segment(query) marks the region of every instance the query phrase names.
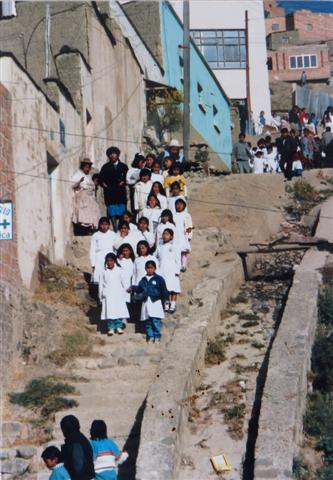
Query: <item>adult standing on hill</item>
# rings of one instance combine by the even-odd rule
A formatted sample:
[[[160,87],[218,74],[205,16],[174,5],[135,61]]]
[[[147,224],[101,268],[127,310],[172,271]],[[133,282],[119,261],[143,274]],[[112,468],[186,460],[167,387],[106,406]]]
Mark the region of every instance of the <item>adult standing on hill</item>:
[[[127,165],[119,160],[120,151],[116,146],[111,146],[106,151],[106,155],[109,161],[102,166],[99,177],[99,182],[104,190],[104,198],[108,216],[111,220],[113,228],[116,232],[117,228],[117,221],[126,210],[127,199],[126,190],[126,176],[128,169]]]
[[[233,161],[237,163],[240,173],[250,173],[250,167],[249,162],[252,157],[251,151],[249,145],[245,141],[245,134],[240,132],[239,136],[239,140],[233,147],[232,155],[233,157]]]
[[[291,180],[292,176],[292,169],[293,157],[297,150],[297,142],[289,133],[288,128],[281,128],[281,136],[276,141],[277,149],[280,156],[280,160],[279,162],[281,170],[287,180]]]

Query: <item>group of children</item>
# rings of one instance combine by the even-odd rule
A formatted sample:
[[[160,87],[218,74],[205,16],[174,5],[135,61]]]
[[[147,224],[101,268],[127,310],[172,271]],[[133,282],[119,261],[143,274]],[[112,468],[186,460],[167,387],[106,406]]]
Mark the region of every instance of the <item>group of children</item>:
[[[167,157],[163,161],[163,170],[152,154],[145,158],[137,154],[127,174],[127,182],[129,186],[132,212],[128,210],[120,217],[116,232],[110,229],[110,220],[106,217],[100,218],[97,232],[91,238],[90,258],[92,269],[92,282],[98,285],[99,297],[102,307],[101,320],[107,323],[108,335],[122,334],[129,318],[133,319],[140,305],[141,311],[140,320],[145,322],[146,336],[148,343],[161,341],[161,322],[164,317],[164,312],[174,313],[176,309],[177,295],[181,292],[180,281],[180,273],[185,272],[191,247],[193,228],[192,219],[187,207],[187,187],[181,165]]]
[[[121,452],[117,444],[107,434],[107,426],[103,420],[94,420],[91,425],[90,432],[90,441],[81,433],[78,419],[72,415],[67,415],[61,421],[61,428],[63,432],[65,441],[60,450],[55,446],[49,446],[43,451],[41,456],[47,468],[52,471],[49,480],[117,480],[117,468],[128,459],[128,452]]]

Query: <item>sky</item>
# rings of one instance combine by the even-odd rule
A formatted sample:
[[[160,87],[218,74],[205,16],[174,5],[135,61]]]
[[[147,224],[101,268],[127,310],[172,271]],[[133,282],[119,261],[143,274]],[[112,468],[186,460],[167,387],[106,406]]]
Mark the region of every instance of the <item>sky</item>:
[[[296,10],[305,9],[311,10],[315,12],[320,12],[333,13],[333,0],[278,0],[278,4],[286,9],[286,14]]]

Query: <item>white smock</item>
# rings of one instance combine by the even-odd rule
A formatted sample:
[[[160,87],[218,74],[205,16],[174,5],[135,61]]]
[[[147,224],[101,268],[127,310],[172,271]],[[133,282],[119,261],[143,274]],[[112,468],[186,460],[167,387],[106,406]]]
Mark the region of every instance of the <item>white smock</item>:
[[[151,249],[154,246],[155,242],[155,236],[151,231],[147,231],[143,232],[138,229],[138,230],[134,232],[136,244],[137,245],[139,241],[147,241],[148,244]],[[136,250],[135,253],[136,255]]]
[[[156,245],[157,247],[163,243],[162,235],[165,229],[170,229],[174,232],[174,236],[173,241],[177,243],[177,232],[176,227],[173,223],[167,222],[165,223],[159,223],[156,230]]]
[[[191,246],[190,241],[193,235],[192,231],[188,233],[185,231],[189,228],[193,228],[193,224],[192,219],[190,214],[184,210],[183,212],[176,212],[174,215],[174,220],[176,225],[177,233],[177,243],[179,247],[182,252],[191,252]]]
[[[94,283],[99,283],[100,277],[104,271],[105,267],[105,258],[106,254],[110,253],[114,253],[114,242],[116,235],[113,231],[109,230],[105,233],[99,231],[95,232],[91,238],[90,251],[90,258],[91,266],[94,268],[91,281]]]
[[[124,237],[121,236],[120,232],[118,232],[115,236],[114,244],[114,248],[118,251],[121,246],[122,245],[126,243],[130,245],[132,247],[134,254],[136,253],[137,239],[137,231],[131,232],[130,230],[129,234]]]
[[[155,233],[157,227],[160,220],[161,213],[162,211],[160,207],[152,208],[147,207],[142,210],[140,217],[146,217],[149,221],[149,231]]]
[[[177,196],[173,197],[168,197],[167,201],[168,205],[168,209],[173,213],[173,216],[176,212],[175,204],[178,199],[181,199],[185,201],[185,197],[183,196]],[[184,211],[188,212],[187,205]]]
[[[123,259],[118,259],[118,263],[119,263],[123,272],[123,281],[125,286],[125,290],[129,289],[131,287],[134,268],[134,263],[131,258],[121,258]],[[130,302],[130,294],[126,290],[125,295],[126,302]]]
[[[99,284],[99,294],[102,306],[101,320],[107,320],[124,319],[129,318],[129,314],[126,303],[126,294],[125,290],[126,286],[126,281],[122,269],[115,265],[113,269],[105,269],[101,276],[101,280]]]
[[[165,280],[168,291],[171,292],[180,293],[181,292],[179,275],[181,266],[181,257],[179,249],[177,245],[172,242],[168,242],[163,244],[158,247],[156,255],[159,261],[159,273]]]
[[[154,318],[163,319],[165,318],[163,306],[161,300],[158,300],[154,302],[149,298],[144,302],[143,302],[141,310],[141,315],[140,320],[143,321],[147,320],[149,317]],[[156,280],[152,280],[153,283]]]
[[[156,195],[158,199],[159,200],[161,209],[164,210],[168,208],[168,200],[166,196],[160,193]]]
[[[134,264],[133,278],[132,279],[133,285],[138,285],[140,281],[146,274],[145,266],[147,261],[154,261],[156,264],[157,269],[156,272],[157,274],[158,266],[158,262],[157,258],[153,255],[148,255],[146,256],[140,256],[135,259]]]

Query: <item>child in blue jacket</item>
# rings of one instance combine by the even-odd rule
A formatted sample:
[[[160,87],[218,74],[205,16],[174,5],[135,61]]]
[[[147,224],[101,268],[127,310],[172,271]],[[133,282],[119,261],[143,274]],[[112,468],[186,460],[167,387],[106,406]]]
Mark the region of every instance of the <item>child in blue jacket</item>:
[[[164,319],[164,302],[168,300],[169,295],[164,278],[157,274],[156,273],[156,263],[151,260],[146,262],[145,266],[146,274],[140,281],[138,286],[133,286],[128,290],[138,293],[142,301],[141,320],[145,322],[146,334],[147,343],[159,342],[161,338],[161,333],[162,319]]]

